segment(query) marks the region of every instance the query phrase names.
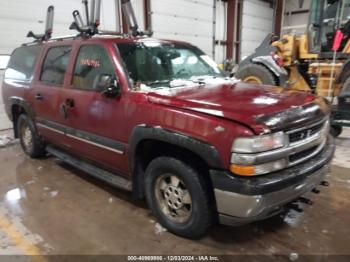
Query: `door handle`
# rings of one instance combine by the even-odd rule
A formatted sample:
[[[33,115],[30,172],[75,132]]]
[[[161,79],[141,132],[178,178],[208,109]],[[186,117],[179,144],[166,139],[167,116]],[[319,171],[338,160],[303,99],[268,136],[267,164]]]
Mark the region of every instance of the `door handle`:
[[[65,100],[65,105],[70,108],[73,108],[75,106],[75,102],[74,99],[68,98]]]
[[[35,95],[35,99],[41,101],[43,100],[43,96],[39,93]]]

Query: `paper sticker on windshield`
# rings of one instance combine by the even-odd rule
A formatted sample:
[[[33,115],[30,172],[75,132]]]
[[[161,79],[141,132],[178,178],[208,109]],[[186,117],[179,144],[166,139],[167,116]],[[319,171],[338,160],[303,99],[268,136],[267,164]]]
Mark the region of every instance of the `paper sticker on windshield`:
[[[99,68],[101,65],[100,60],[87,59],[83,59],[80,61],[81,65],[90,66],[90,67]]]

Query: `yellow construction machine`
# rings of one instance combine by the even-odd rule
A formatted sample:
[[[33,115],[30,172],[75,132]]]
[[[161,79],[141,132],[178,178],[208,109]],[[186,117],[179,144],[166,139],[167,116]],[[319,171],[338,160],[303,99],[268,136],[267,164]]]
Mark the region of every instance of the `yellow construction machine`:
[[[332,120],[332,134],[336,136],[340,135],[343,126],[350,126],[350,0],[312,0],[309,16],[309,21],[305,34],[297,35],[293,33],[284,35],[279,39],[270,34],[256,50],[255,53],[244,59],[240,64],[235,76],[243,81],[253,83],[261,84],[276,85],[292,89],[307,91],[328,98],[333,105]]]

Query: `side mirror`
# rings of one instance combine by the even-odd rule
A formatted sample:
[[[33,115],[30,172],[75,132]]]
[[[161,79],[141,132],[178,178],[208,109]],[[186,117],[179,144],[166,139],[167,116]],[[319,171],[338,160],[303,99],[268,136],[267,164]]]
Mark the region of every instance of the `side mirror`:
[[[114,98],[119,96],[121,92],[121,88],[120,87],[118,78],[116,76],[112,76],[108,74],[101,74],[96,77],[94,86],[94,90],[98,90],[101,91],[101,94],[107,97]]]

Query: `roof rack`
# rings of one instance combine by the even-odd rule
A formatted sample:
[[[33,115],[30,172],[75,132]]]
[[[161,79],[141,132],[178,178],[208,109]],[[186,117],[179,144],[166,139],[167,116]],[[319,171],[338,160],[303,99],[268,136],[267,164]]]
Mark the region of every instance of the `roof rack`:
[[[98,34],[98,28],[100,24],[100,16],[101,0],[91,0],[90,11],[89,10],[88,4],[88,0],[84,0],[82,1],[85,12],[85,23],[83,20],[78,10],[74,10],[73,13],[74,22],[71,24],[70,29],[73,30],[77,30],[80,34],[82,36],[91,36],[97,34]]]
[[[79,37],[91,37],[95,35],[99,35],[122,36],[130,36],[130,34],[121,33],[117,31],[98,30],[100,24],[101,0],[91,0],[89,9],[88,0],[82,0],[85,15],[85,19],[83,19],[79,11],[74,9],[73,14],[74,21],[70,27],[71,30],[76,30],[80,33],[77,35],[62,36],[60,37],[52,38],[54,14],[54,6],[49,6],[47,10],[47,14],[45,30],[45,34],[35,34],[31,31],[28,32],[27,37],[32,37],[36,39],[32,42],[23,44],[25,46],[33,45],[45,41],[60,41],[70,39],[75,39]],[[116,6],[117,10],[116,14],[120,16],[119,8],[121,2],[121,10],[130,29],[132,36],[152,36],[154,32],[148,31],[140,31],[133,8],[130,0],[116,0],[118,4]]]
[[[28,32],[27,37],[31,37],[35,39],[35,42],[47,41],[48,40],[51,38],[53,30],[54,11],[54,6],[50,5],[47,10],[47,14],[46,21],[45,30],[44,34],[35,34],[31,31]]]
[[[73,14],[74,21],[71,25],[69,29],[78,31],[80,36],[90,37],[97,34],[100,34],[98,28],[100,24],[101,0],[91,0],[90,10],[88,4],[88,0],[82,0],[85,15],[85,19],[83,19],[79,11],[74,9]],[[142,36],[146,35],[148,36],[152,36],[153,32],[149,31],[140,31],[132,5],[130,0],[116,0],[117,2],[121,1],[122,5],[122,13],[124,14],[132,35],[135,36]],[[121,32],[116,32],[108,31],[108,34],[115,35],[123,35]],[[116,14],[119,15],[119,10],[117,10]],[[119,8],[119,3],[115,8]]]

